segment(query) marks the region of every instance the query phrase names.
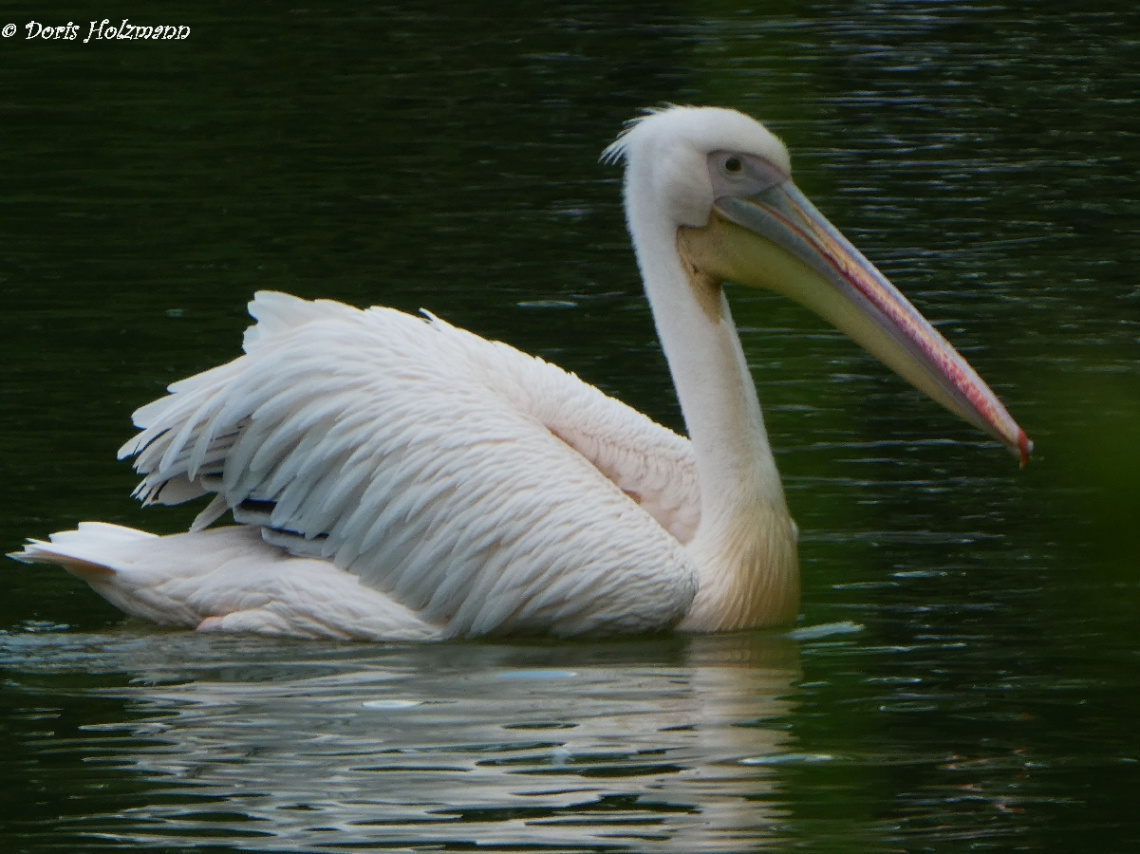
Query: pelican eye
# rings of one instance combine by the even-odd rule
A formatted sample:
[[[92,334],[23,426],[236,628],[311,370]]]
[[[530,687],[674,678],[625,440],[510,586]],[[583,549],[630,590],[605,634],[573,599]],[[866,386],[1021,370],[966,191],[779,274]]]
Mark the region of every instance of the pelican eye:
[[[753,196],[781,185],[789,180],[789,176],[769,161],[760,156],[724,150],[717,150],[708,155],[707,164],[714,200],[729,196],[740,197]]]

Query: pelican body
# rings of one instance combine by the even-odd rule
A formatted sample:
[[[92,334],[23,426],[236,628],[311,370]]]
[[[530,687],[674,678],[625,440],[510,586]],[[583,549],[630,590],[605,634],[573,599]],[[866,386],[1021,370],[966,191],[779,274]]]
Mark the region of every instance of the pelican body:
[[[798,615],[799,581],[796,536],[745,359],[722,286],[726,280],[783,293],[816,311],[937,402],[994,436],[1026,462],[1031,444],[989,388],[930,324],[796,189],[784,144],[759,123],[733,110],[671,106],[634,120],[602,156],[608,162],[624,161],[626,219],[647,295],[683,412],[688,439],[674,433],[555,366],[436,319],[262,292],[255,296],[241,358],[169,386],[169,394],[133,414],[139,433],[120,450],[143,476],[135,495],[149,505],[214,496],[186,533],[161,537],[111,524],[89,523],[26,545],[18,560],[59,563],[129,614],[196,629],[371,640],[419,640],[513,634],[635,633],[674,629],[705,632],[783,625]],[[209,527],[228,511],[237,525]]]

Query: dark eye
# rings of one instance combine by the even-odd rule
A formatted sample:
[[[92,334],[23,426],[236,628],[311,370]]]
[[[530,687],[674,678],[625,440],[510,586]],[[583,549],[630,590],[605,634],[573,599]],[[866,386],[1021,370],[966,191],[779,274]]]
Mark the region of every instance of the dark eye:
[[[734,156],[729,156],[724,162],[724,169],[726,173],[735,175],[740,173],[743,169],[743,164],[741,158]]]

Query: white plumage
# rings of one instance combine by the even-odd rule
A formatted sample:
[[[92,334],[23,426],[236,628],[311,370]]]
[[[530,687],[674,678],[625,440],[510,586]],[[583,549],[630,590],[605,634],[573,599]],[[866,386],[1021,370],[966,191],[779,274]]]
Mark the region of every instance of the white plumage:
[[[787,264],[834,256],[836,247],[774,233],[768,220],[754,233],[734,225],[727,199],[757,205],[791,186],[786,150],[764,127],[733,111],[674,107],[639,120],[606,153],[627,160],[626,204],[631,234],[692,441],[678,436],[553,365],[435,319],[261,292],[249,306],[256,323],[245,335],[245,356],[170,386],[171,393],[134,413],[140,432],[120,450],[144,476],[135,494],[144,502],[178,503],[213,492],[215,497],[186,534],[163,537],[96,522],[28,544],[18,560],[60,562],[125,611],[159,622],[216,630],[389,640],[428,639],[518,633],[642,632],[668,629],[714,630],[780,623],[794,618],[799,600],[795,540],[755,393],[719,281],[726,277],[789,291]],[[742,233],[763,256],[757,270],[738,270]],[[818,288],[819,273],[792,268],[791,282]],[[206,527],[231,510],[238,526]],[[921,340],[908,346],[916,352],[945,345]],[[828,286],[859,280],[848,268]],[[780,224],[787,215],[762,210]]]
[[[696,588],[681,544],[590,463],[613,472],[626,489],[643,495],[690,537],[696,496],[691,453],[682,439],[552,365],[448,325],[379,307],[363,311],[332,302],[307,302],[282,294],[260,293],[250,307],[255,319],[243,358],[170,387],[173,394],[139,410],[134,418],[143,431],[120,450],[146,475],[136,494],[145,501],[163,501],[169,488],[177,501],[216,490],[222,508],[234,508],[237,520],[263,525],[265,539],[295,554],[328,560],[456,636],[543,630],[564,634],[658,628],[680,619]],[[587,526],[571,511],[585,494],[593,504]],[[592,576],[573,571],[578,564],[592,567]]]

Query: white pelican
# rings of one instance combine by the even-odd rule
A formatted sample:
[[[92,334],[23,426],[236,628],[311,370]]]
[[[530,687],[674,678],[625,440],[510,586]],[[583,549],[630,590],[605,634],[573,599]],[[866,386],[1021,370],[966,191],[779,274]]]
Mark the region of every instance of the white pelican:
[[[259,292],[253,301],[243,357],[170,386],[169,394],[133,414],[140,432],[120,450],[144,477],[135,494],[145,503],[178,503],[212,492],[215,497],[186,534],[162,536],[94,522],[26,545],[17,560],[60,563],[124,611],[162,623],[216,630],[317,637],[404,640],[529,633],[641,632],[675,628],[703,632],[782,624],[797,616],[799,591],[796,538],[751,378],[721,285],[725,280],[778,291],[812,308],[933,399],[1002,441],[1025,463],[1031,447],[1025,434],[970,366],[890,283],[812,206],[793,184],[787,148],[766,128],[737,111],[671,106],[633,121],[602,157],[625,162],[626,220],[690,437],[682,438],[553,365],[427,317]],[[206,529],[228,509],[239,525]]]

